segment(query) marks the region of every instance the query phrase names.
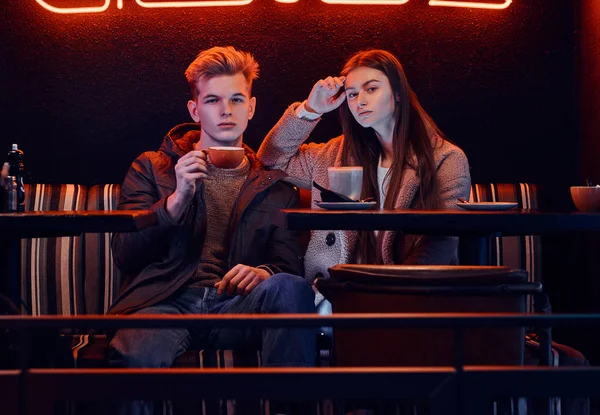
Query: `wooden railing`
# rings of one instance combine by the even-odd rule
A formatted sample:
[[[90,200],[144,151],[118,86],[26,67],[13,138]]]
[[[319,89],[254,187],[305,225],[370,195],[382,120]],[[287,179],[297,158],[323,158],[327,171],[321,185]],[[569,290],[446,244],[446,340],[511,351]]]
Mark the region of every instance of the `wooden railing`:
[[[204,397],[290,399],[343,399],[408,400],[428,401],[430,414],[483,414],[490,401],[502,397],[596,396],[600,394],[600,367],[579,367],[563,368],[508,366],[463,366],[462,330],[473,327],[600,325],[600,315],[463,314],[338,314],[333,316],[281,315],[198,315],[176,316],[92,316],[60,317],[0,316],[0,327],[22,331],[24,340],[20,369],[0,371],[0,389],[2,396],[2,413],[7,415],[52,414],[53,402],[67,400],[96,400],[108,397],[114,400],[137,398],[155,399],[198,399]],[[217,326],[230,328],[279,326],[298,327],[332,326],[337,327],[404,327],[449,328],[455,330],[458,346],[454,367],[284,368],[182,369],[42,369],[30,368],[26,345],[29,334],[38,329],[59,328],[148,328],[173,327],[204,328]]]

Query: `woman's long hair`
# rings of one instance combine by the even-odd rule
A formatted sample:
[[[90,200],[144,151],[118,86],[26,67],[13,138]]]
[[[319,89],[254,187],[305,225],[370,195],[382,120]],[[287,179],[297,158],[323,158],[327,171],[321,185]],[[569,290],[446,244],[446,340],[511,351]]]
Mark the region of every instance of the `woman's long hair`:
[[[394,112],[395,124],[393,132],[393,160],[385,180],[388,184],[384,207],[391,210],[399,195],[404,170],[408,167],[416,169],[419,182],[419,186],[415,208],[433,209],[441,207],[433,152],[434,148],[444,137],[438,127],[421,106],[415,93],[411,90],[402,66],[396,57],[384,50],[368,50],[359,52],[349,59],[342,71],[341,75],[346,76],[354,69],[360,67],[372,68],[383,72],[389,80],[393,95],[396,99]],[[343,165],[356,165],[363,166],[363,177],[362,198],[374,197],[380,205],[383,197],[379,192],[377,177],[379,158],[383,150],[373,129],[360,126],[352,114],[347,104],[341,104],[340,113],[344,137],[342,160]],[[381,231],[377,239],[373,231],[364,231],[359,233],[358,245],[355,260],[360,263],[382,264]]]

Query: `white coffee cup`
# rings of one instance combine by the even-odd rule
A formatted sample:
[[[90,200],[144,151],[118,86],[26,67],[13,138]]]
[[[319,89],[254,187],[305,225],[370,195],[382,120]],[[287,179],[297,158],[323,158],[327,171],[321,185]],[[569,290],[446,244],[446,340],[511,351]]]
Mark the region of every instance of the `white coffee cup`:
[[[354,200],[360,200],[362,191],[363,167],[351,166],[353,167],[328,167],[329,189],[338,193],[340,193]]]

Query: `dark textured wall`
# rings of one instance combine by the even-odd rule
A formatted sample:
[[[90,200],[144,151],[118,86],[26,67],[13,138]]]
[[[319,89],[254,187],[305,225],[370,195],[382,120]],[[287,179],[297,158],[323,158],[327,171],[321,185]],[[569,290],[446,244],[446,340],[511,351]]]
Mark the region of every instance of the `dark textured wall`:
[[[6,3],[2,69],[2,153],[15,140],[26,152],[28,170],[37,182],[120,182],[131,160],[144,150],[157,148],[165,132],[174,124],[189,120],[185,104],[189,94],[182,73],[199,50],[215,45],[232,45],[252,51],[262,65],[261,77],[254,86],[259,108],[245,139],[254,149],[290,102],[304,99],[318,78],[338,73],[345,59],[356,50],[369,47],[387,48],[399,54],[413,87],[445,132],[468,153],[477,180],[548,182],[571,173],[576,162],[573,87],[573,10],[569,1],[516,0],[506,11],[429,7],[426,0],[410,0],[407,4],[394,6],[329,5],[317,0],[302,0],[294,4],[283,4],[270,0],[256,0],[243,7],[160,9],[143,9],[132,0],[124,0],[124,8],[118,11],[115,0],[106,12],[99,14],[59,15],[44,10],[32,0]],[[324,140],[339,132],[336,115],[330,115],[315,132],[315,139]],[[102,0],[51,0],[51,5],[99,5]]]
[[[600,153],[600,34],[600,2],[592,0],[582,0],[580,18],[581,25],[580,30],[579,77],[580,101],[581,109],[580,113],[582,146],[585,150],[582,154],[582,172],[585,177],[592,177],[600,183],[600,163],[597,158]]]

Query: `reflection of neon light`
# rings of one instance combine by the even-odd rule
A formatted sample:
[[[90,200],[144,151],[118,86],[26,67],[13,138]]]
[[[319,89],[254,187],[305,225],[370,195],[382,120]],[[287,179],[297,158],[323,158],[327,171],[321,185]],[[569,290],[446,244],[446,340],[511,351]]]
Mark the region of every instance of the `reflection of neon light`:
[[[352,4],[373,5],[398,5],[407,3],[410,0],[321,0],[322,2],[330,4]]]
[[[36,0],[37,3],[47,10],[56,13],[66,14],[77,13],[98,13],[107,10],[110,4],[110,0],[105,0],[104,6],[92,7],[66,8],[61,8],[49,5],[43,0]],[[121,2],[121,9],[122,7],[122,0],[118,0]]]
[[[295,3],[299,1],[297,0],[276,0],[276,2],[283,3]]]
[[[238,6],[250,4],[253,0],[218,0],[196,1],[182,1],[160,2],[146,2],[142,0],[136,0],[137,4],[143,7],[150,8],[168,8],[191,7],[203,7],[226,6]]]
[[[123,0],[117,0],[117,5],[118,9],[122,9],[123,7]]]
[[[512,2],[512,0],[505,0],[503,4],[486,3],[476,2],[460,1],[430,0],[428,5],[435,6],[460,7],[474,8],[491,9],[504,9],[508,7]]]

